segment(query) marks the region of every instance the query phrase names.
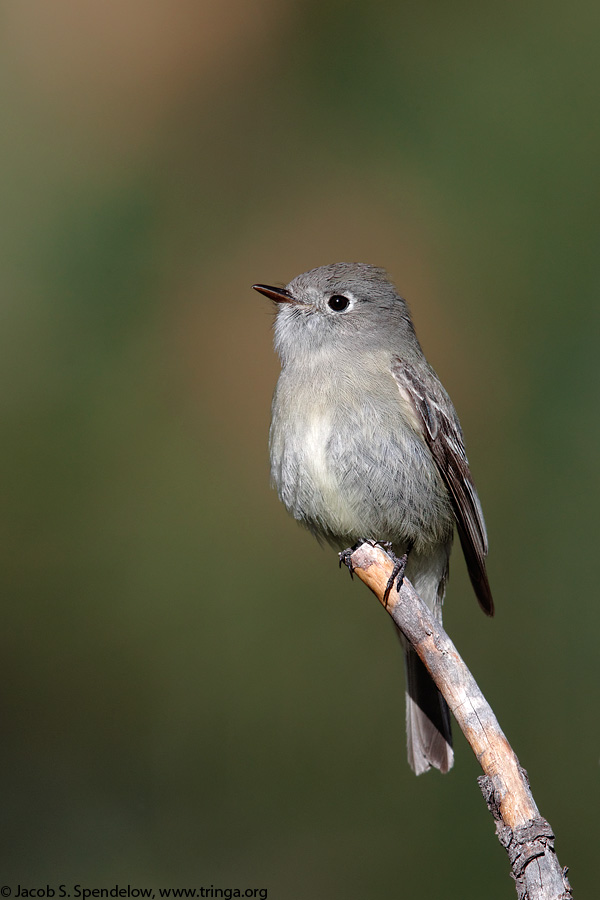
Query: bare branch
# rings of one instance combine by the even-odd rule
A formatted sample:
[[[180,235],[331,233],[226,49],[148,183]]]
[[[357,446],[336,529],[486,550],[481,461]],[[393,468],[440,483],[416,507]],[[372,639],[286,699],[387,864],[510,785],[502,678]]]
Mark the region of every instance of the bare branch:
[[[404,579],[400,592],[391,590],[386,606],[384,599],[385,591],[393,566],[391,560],[380,546],[365,541],[348,558],[356,574],[375,594],[416,651],[444,697],[485,773],[478,780],[488,807],[494,818],[498,838],[507,851],[520,900],[569,900],[572,896],[565,870],[561,869],[554,850],[554,836],[548,822],[541,817],[532,795],[526,773],[521,767],[492,710],[451,640],[423,603],[408,580]]]

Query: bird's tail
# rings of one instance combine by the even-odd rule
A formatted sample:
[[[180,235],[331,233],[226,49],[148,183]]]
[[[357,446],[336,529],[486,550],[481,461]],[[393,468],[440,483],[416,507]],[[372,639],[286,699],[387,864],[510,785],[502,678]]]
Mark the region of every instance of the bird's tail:
[[[406,686],[406,718],[408,762],[418,776],[433,767],[445,773],[452,767],[454,759],[449,708],[415,651],[400,634],[405,654]],[[420,597],[436,618],[441,622],[443,601],[448,573],[448,563],[452,540],[440,545],[435,552],[419,555],[413,551],[408,555],[407,574]]]
[[[408,762],[418,776],[433,767],[445,773],[452,767],[454,759],[449,708],[415,651],[404,642],[405,649],[406,689],[406,721]]]

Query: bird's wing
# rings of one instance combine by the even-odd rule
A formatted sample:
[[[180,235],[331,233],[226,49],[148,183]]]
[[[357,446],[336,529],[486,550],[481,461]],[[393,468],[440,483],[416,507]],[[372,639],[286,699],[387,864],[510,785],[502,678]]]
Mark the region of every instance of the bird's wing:
[[[450,495],[457,524],[458,532],[471,581],[481,607],[489,616],[493,615],[494,606],[484,560],[488,551],[487,535],[481,505],[470,472],[459,422],[450,400],[433,371],[429,368],[428,373],[434,376],[425,380],[416,367],[400,359],[394,359],[392,366],[392,373],[405,400],[409,401],[416,414],[421,431]]]

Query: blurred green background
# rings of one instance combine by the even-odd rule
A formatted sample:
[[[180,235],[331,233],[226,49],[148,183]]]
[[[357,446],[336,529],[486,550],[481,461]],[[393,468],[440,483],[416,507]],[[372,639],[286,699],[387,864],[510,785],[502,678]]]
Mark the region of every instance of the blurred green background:
[[[2,661],[0,767],[4,827],[0,880],[7,884],[265,887],[276,900],[350,898],[515,896],[507,863],[476,783],[479,766],[459,733],[453,774],[413,777],[405,758],[402,658],[393,631],[374,598],[289,518],[269,488],[267,446],[270,399],[279,368],[271,346],[272,311],[249,287],[256,281],[282,284],[307,268],[342,259],[385,265],[411,305],[419,337],[459,411],[491,538],[489,566],[498,615],[489,622],[479,612],[456,551],[444,619],[530,776],[535,799],[557,834],[557,851],[578,896],[592,896],[599,745],[597,671],[598,363],[600,264],[600,7],[592,2],[488,4],[176,0],[6,0],[0,40],[1,265]]]

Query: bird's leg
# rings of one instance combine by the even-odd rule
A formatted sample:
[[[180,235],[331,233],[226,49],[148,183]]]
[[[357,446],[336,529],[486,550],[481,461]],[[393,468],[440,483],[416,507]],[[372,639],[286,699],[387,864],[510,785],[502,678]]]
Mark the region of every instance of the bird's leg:
[[[406,552],[399,558],[393,553],[391,542],[376,542],[383,548],[394,564],[392,572],[388,580],[384,594],[383,601],[383,606],[387,609],[388,600],[391,590],[395,583],[397,592],[399,593],[403,582],[409,554],[412,548],[412,543],[408,546]]]

